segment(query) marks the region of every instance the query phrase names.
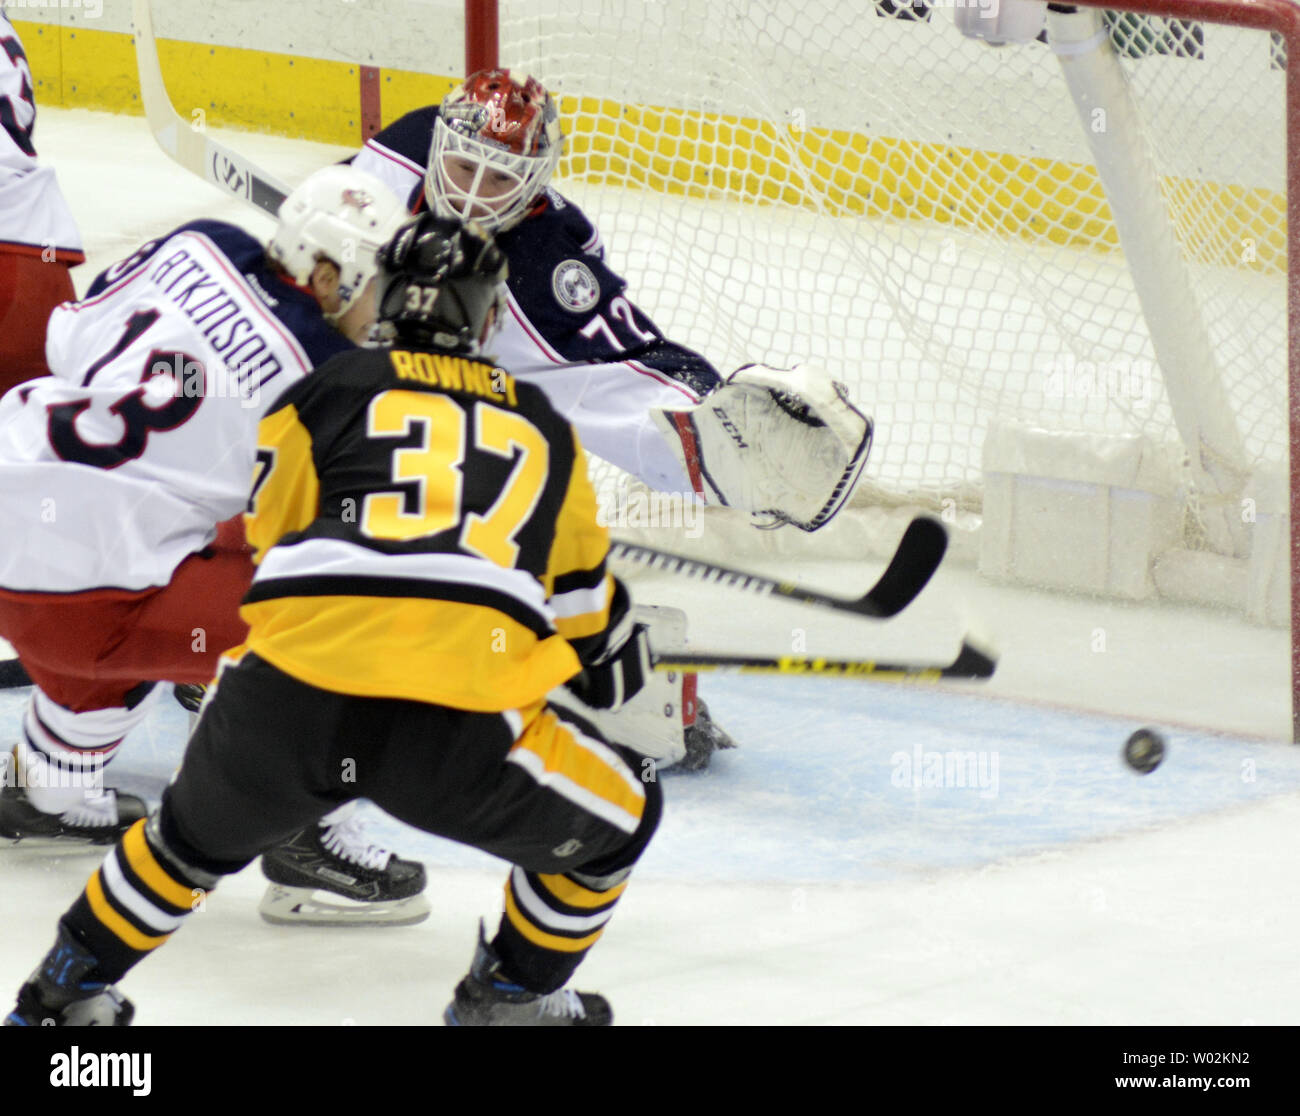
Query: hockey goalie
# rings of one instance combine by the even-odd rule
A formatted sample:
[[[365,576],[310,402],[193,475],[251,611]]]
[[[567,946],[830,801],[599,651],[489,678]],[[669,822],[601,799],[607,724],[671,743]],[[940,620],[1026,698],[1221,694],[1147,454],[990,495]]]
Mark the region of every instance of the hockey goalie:
[[[554,100],[536,79],[516,80],[506,69],[474,73],[439,105],[414,110],[377,134],[352,162],[387,183],[412,209],[477,220],[494,233],[509,262],[508,314],[494,346],[496,360],[520,379],[535,382],[575,426],[588,450],[659,491],[751,513],[756,524],[816,531],[830,521],[847,501],[864,469],[873,426],[826,371],[807,365],[782,370],[754,363],[723,376],[703,355],[667,339],[657,325],[628,298],[625,281],[608,266],[599,231],[575,204],[548,185],[561,155],[562,133]],[[659,676],[638,701],[644,717],[631,711],[602,729],[666,765],[705,766],[712,751],[732,743],[694,699],[695,676]],[[647,617],[655,626],[680,629],[682,619],[660,610]],[[674,710],[675,725],[664,726],[664,707]]]

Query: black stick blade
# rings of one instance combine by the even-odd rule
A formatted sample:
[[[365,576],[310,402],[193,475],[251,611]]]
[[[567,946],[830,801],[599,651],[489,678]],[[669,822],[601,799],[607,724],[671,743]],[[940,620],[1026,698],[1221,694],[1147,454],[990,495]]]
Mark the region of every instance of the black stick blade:
[[[991,678],[995,672],[997,661],[994,657],[967,641],[963,641],[959,654],[952,664],[944,671],[945,677],[976,678]]]
[[[908,606],[927,584],[940,565],[946,552],[948,537],[946,528],[937,520],[922,516],[914,519],[907,528],[885,572],[863,599],[860,611],[867,615],[882,618],[892,617]]]

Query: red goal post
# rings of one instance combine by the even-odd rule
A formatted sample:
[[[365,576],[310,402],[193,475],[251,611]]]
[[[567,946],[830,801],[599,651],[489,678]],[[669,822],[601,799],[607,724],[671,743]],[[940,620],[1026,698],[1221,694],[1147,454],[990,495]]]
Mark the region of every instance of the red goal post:
[[[1300,61],[1300,3],[1290,0],[1101,0],[1074,0],[1073,6],[1271,32],[1280,37],[1293,64],[1286,67],[1285,82],[1286,260],[1300,259],[1300,190],[1291,187],[1300,183]],[[1286,335],[1289,493],[1291,558],[1291,640],[1292,720],[1295,739],[1300,742],[1300,281],[1288,263],[1286,271]],[[522,66],[522,59],[500,56],[501,26],[497,0],[465,0],[466,72],[499,64]],[[893,8],[917,6],[913,0],[894,0]],[[545,83],[553,76],[541,71],[535,75]],[[672,331],[675,319],[667,315],[664,325]],[[928,5],[933,8],[953,5],[939,0]],[[863,20],[878,14],[865,7]],[[570,92],[577,86],[571,79]]]

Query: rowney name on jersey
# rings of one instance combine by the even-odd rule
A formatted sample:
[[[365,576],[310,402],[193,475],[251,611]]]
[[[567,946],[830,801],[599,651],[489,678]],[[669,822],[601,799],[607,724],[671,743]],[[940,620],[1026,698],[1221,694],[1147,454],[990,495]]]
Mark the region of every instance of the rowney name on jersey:
[[[511,407],[518,407],[515,380],[502,369],[489,367],[479,362],[453,356],[422,352],[394,351],[389,355],[398,378],[438,386],[445,390],[464,391],[497,401],[504,401]]]

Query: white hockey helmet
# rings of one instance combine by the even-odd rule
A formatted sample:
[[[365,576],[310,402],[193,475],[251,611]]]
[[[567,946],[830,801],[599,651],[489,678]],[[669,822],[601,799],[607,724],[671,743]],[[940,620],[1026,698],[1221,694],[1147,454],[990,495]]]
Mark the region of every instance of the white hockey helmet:
[[[283,267],[296,283],[306,286],[318,261],[327,260],[338,266],[340,307],[330,318],[341,317],[363,291],[377,269],[376,254],[408,216],[404,206],[380,179],[347,165],[333,165],[314,172],[286,198],[279,211],[277,228],[268,246],[268,255]]]
[[[431,210],[440,216],[475,221],[493,234],[511,227],[521,221],[551,178],[560,158],[563,138],[554,99],[536,79],[528,76],[522,84],[511,78],[509,70],[485,70],[472,74],[442,101],[435,124],[425,181],[425,196]]]

